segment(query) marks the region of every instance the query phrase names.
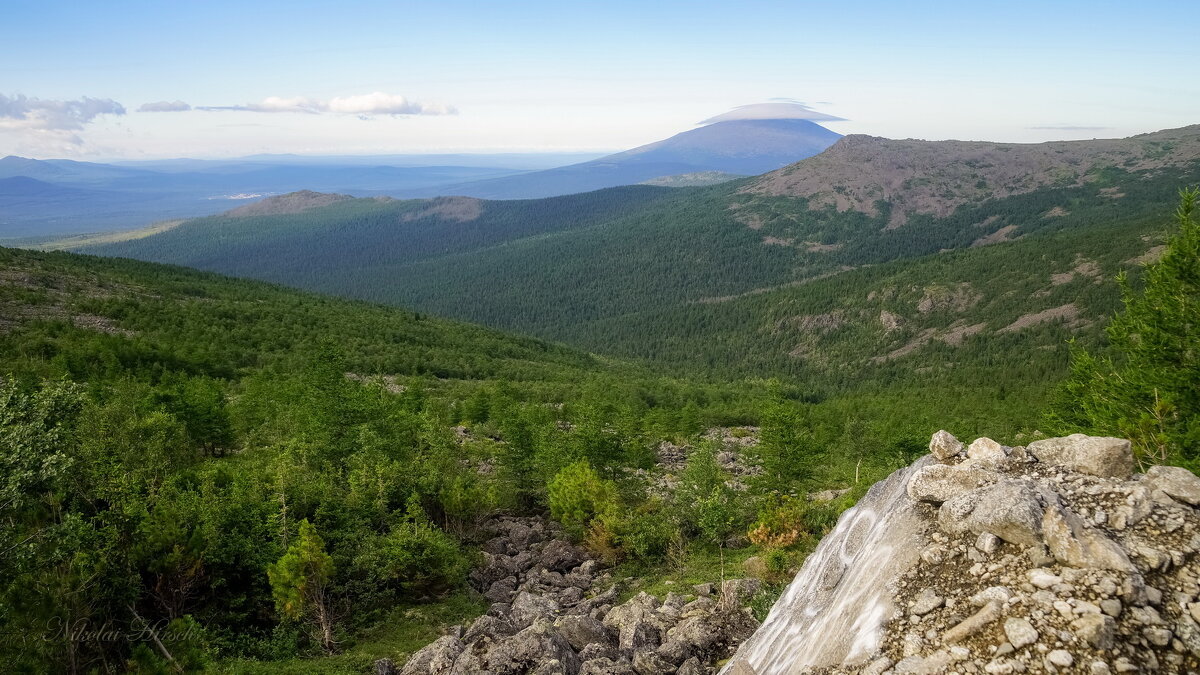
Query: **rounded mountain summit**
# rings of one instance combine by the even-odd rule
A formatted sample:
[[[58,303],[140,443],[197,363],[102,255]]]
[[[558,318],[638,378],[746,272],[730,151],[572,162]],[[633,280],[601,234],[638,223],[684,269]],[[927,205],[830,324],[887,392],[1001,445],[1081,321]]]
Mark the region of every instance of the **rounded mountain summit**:
[[[835,143],[842,136],[816,123],[840,120],[795,103],[766,103],[744,106],[700,123],[698,127],[656,142],[586,162],[512,176],[467,182],[417,191],[404,196],[461,195],[489,199],[523,199],[549,197],[646,182],[669,185],[689,184],[690,177],[698,175],[711,182],[768,172],[820,153]]]

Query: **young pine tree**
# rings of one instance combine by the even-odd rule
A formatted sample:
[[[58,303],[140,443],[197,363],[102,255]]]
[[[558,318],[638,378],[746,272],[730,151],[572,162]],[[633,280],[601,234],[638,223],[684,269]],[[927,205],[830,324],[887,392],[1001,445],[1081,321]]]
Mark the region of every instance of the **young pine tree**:
[[[812,478],[819,454],[814,446],[805,411],[783,397],[776,386],[770,399],[764,407],[761,425],[759,451],[768,481],[781,487]]]
[[[334,625],[330,588],[334,573],[333,558],[325,551],[323,539],[318,535],[315,527],[306,520],[301,520],[298,534],[282,557],[274,564],[268,566],[268,575],[277,609],[285,618],[309,623],[313,630],[313,636],[326,652],[332,653],[337,647],[333,632]]]

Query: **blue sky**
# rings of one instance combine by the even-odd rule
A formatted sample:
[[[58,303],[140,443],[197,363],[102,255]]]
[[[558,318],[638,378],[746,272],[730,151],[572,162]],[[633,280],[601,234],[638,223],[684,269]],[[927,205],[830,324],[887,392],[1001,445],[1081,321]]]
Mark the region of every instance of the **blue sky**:
[[[1200,58],[1192,2],[825,2],[357,2],[74,2],[1,0],[0,29],[0,154],[95,158],[245,155],[259,152],[366,153],[623,149],[671,135],[735,106],[786,97],[848,120],[829,124],[835,131],[899,137],[1024,141],[1121,136],[1200,122],[1200,86],[1193,71]],[[179,102],[193,109],[177,112],[138,112],[144,104]]]

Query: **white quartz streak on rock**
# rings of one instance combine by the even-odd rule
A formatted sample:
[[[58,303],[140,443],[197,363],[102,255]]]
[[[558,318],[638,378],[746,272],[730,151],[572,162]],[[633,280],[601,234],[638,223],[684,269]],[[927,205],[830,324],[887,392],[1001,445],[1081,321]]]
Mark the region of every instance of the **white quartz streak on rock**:
[[[843,514],[836,528],[824,538],[768,615],[766,621],[722,672],[727,673],[752,672],[758,675],[797,673],[810,666],[830,663],[865,664],[878,649],[882,626],[895,609],[886,583],[913,565],[926,544],[915,502],[905,493],[911,475],[932,461],[928,457],[876,484],[857,506]]]

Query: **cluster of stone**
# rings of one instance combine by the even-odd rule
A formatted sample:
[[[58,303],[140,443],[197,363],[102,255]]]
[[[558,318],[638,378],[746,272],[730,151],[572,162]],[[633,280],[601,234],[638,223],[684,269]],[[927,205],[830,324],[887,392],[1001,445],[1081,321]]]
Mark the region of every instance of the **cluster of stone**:
[[[1077,435],[1036,441],[1024,447],[1008,447],[984,437],[966,446],[944,431],[935,435],[929,446],[935,462],[916,470],[906,485],[909,496],[927,510],[928,542],[917,564],[892,583],[898,612],[885,626],[880,654],[868,664],[856,668],[836,667],[838,672],[887,673],[1073,673],[1200,672],[1200,498],[1200,477],[1179,467],[1155,466],[1137,475],[1128,440]]]
[[[748,491],[752,478],[763,474],[763,469],[752,450],[759,444],[759,427],[715,427],[707,430],[702,436],[704,440],[714,443],[719,448],[715,455],[716,462],[728,476],[726,486],[741,492]],[[664,439],[657,448],[657,466],[651,470],[640,468],[626,468],[627,474],[638,478],[645,483],[649,494],[669,499],[675,492],[679,484],[679,476],[685,468],[689,457],[695,448],[687,444],[679,445]]]
[[[643,592],[619,604],[620,586],[597,560],[565,539],[555,524],[534,518],[499,518],[491,524],[495,536],[483,545],[484,564],[471,573],[471,582],[493,603],[486,614],[468,625],[452,627],[447,634],[412,655],[399,670],[387,659],[376,664],[379,675],[531,674],[544,675],[663,675],[669,673],[700,675],[714,672],[716,662],[728,657],[758,626],[746,605],[760,588],[757,579],[730,579],[719,586],[701,583],[688,595],[672,593],[661,599]]]

